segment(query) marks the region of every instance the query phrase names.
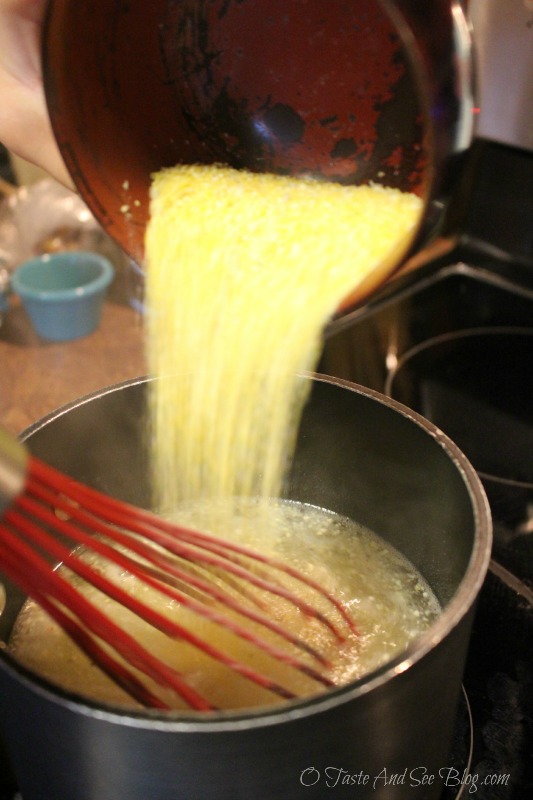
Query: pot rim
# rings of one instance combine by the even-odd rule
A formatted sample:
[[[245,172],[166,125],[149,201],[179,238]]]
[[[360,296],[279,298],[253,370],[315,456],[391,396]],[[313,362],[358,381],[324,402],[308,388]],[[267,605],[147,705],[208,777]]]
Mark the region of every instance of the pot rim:
[[[266,728],[321,713],[367,694],[410,669],[443,641],[471,610],[482,587],[490,562],[492,542],[492,524],[489,504],[484,489],[476,471],[462,452],[437,426],[403,404],[375,390],[332,376],[306,372],[304,376],[316,381],[339,387],[367,397],[397,412],[424,430],[448,455],[460,474],[470,496],[474,520],[474,541],[469,561],[463,576],[452,598],[434,623],[399,655],[360,679],[316,695],[270,707],[211,712],[158,711],[150,709],[137,711],[94,701],[63,689],[33,673],[0,648],[0,667],[15,673],[19,681],[32,691],[46,696],[49,701],[91,717],[134,728],[146,728],[168,732],[208,733],[236,731],[253,728]],[[99,397],[134,385],[145,384],[154,379],[148,375],[108,386],[62,406],[26,428],[18,437],[23,441],[62,415]]]

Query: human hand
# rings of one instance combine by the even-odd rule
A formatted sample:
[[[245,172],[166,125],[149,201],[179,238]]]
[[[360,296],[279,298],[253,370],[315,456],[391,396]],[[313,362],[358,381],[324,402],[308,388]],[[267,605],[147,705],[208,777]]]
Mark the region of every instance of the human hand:
[[[0,0],[0,141],[6,148],[22,158],[42,168],[52,176],[69,188],[73,188],[72,181],[66,169],[53,134],[47,111],[42,80],[41,57],[41,33],[47,0]]]

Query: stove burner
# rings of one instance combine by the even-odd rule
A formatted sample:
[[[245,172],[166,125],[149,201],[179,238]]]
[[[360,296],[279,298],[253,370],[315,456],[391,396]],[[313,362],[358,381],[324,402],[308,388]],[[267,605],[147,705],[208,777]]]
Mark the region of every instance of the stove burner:
[[[425,341],[405,353],[389,376],[385,388],[386,393],[419,412],[445,432],[463,451],[477,470],[484,485],[491,507],[494,525],[494,556],[503,566],[519,575],[524,583],[533,590],[533,416],[531,402],[533,395],[533,328],[482,327],[448,333]]]

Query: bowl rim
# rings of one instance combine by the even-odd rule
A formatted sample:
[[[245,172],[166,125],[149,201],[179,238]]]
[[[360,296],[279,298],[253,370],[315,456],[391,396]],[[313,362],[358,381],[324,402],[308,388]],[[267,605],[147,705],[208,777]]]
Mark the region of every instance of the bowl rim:
[[[55,301],[66,301],[88,297],[103,291],[109,286],[115,274],[113,265],[106,257],[91,251],[71,251],[59,253],[46,254],[29,259],[20,264],[13,273],[11,280],[11,290],[23,299],[46,302]],[[83,261],[99,267],[99,273],[89,280],[77,286],[58,289],[37,289],[25,283],[25,274],[33,271],[41,265],[54,264],[61,265],[61,268],[67,268],[70,262],[78,263]]]

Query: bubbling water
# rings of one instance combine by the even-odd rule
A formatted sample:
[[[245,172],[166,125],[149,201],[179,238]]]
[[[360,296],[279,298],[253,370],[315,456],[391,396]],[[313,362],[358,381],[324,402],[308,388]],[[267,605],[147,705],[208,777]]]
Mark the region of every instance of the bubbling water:
[[[327,657],[329,664],[326,675],[337,687],[361,678],[403,652],[410,642],[428,628],[440,612],[437,599],[416,569],[384,540],[345,517],[299,503],[246,501],[235,504],[194,505],[176,515],[179,522],[223,535],[231,523],[231,539],[285,561],[320,584],[346,606],[358,628],[341,646],[329,633],[281,598],[268,596],[268,614],[290,632],[298,634]],[[168,638],[92,587],[85,585],[83,591],[91,600],[158,657],[185,675],[186,681],[220,709],[236,709],[266,706],[281,702],[279,697],[251,682],[182,641]],[[134,702],[86,657],[42,610],[30,599],[19,616],[9,646],[11,654],[30,669],[61,687],[101,702],[130,706]],[[199,618],[175,601],[162,601],[156,591],[117,569],[105,573],[133,593],[231,655],[269,675],[299,697],[313,696],[324,689],[309,677],[277,661],[210,622]],[[173,709],[185,708],[181,700],[170,691],[158,692]],[[261,635],[279,644],[275,633],[261,631]],[[305,596],[313,591],[306,588],[303,597],[316,603],[316,597]],[[80,587],[80,578],[71,578]]]

